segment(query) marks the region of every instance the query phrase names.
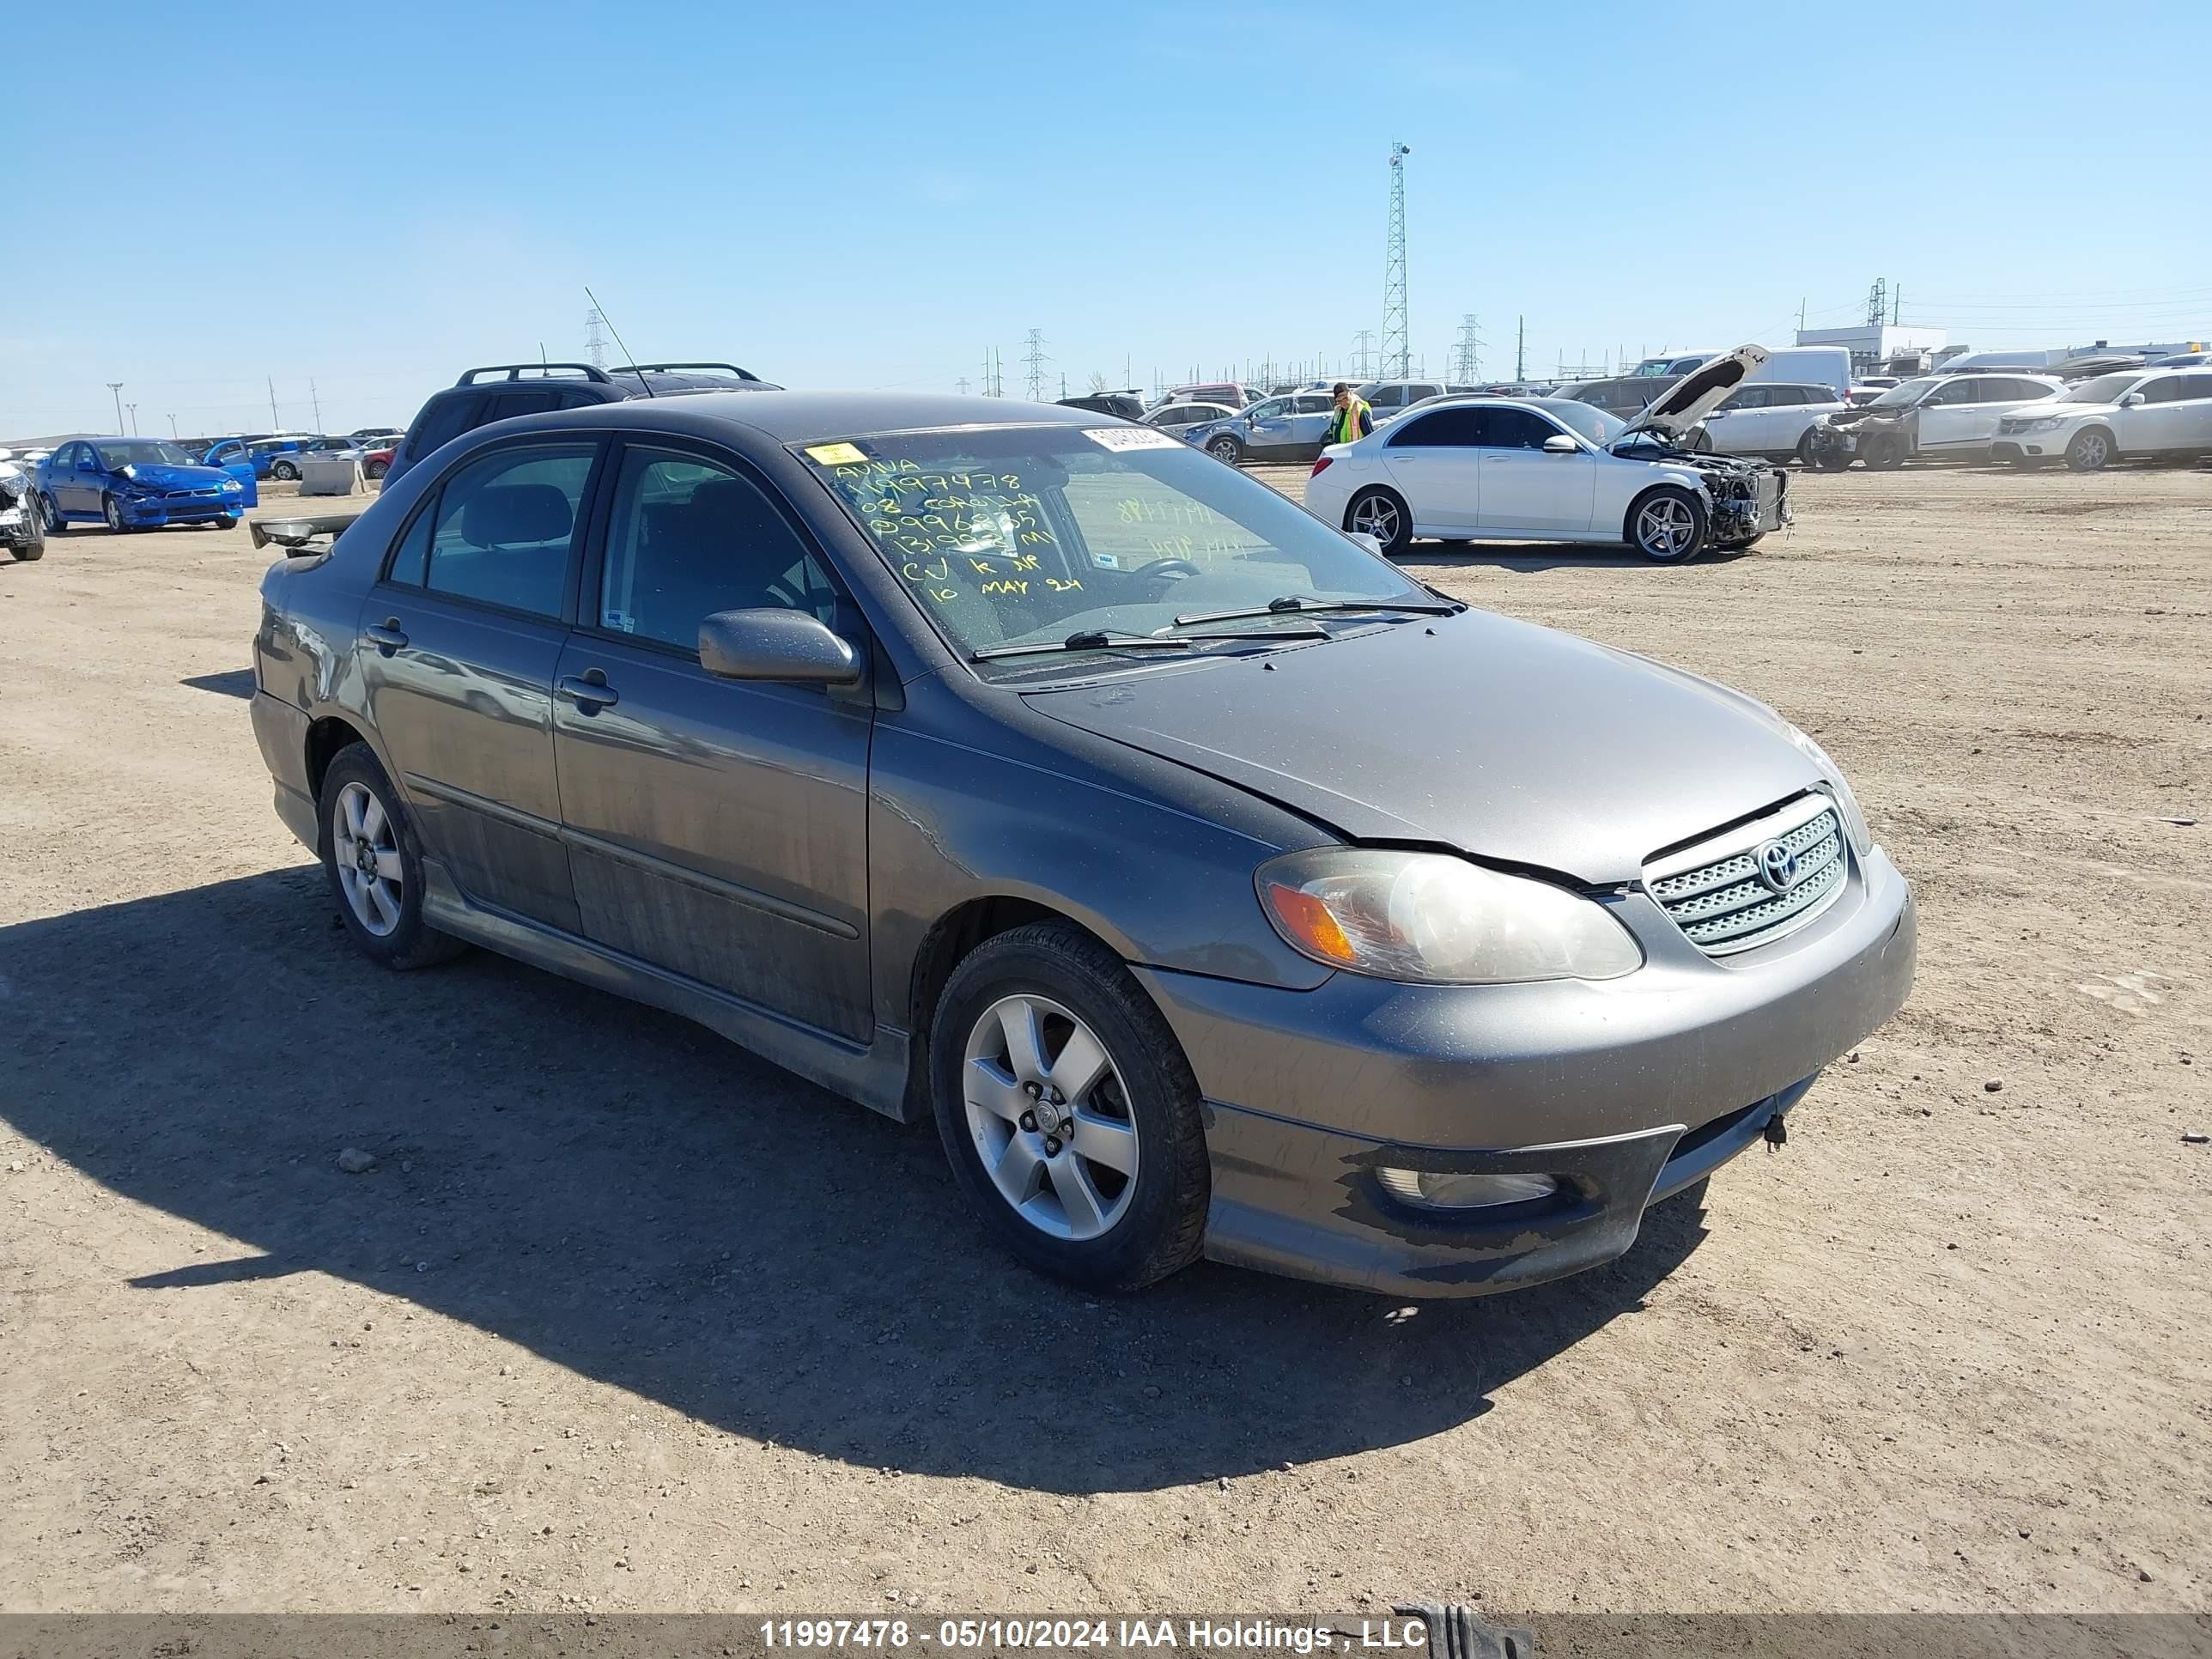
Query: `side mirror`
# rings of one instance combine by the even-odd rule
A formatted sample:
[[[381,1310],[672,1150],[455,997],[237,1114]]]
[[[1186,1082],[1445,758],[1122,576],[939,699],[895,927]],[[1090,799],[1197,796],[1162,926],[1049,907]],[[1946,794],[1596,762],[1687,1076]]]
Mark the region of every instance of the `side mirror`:
[[[702,665],[708,673],[728,679],[852,686],[861,679],[861,659],[854,647],[810,612],[769,607],[720,611],[709,616],[699,625],[698,647]]]
[[[1570,454],[1578,453],[1581,447],[1574,439],[1563,433],[1556,433],[1546,438],[1541,447],[1544,453],[1554,454]]]
[[[2147,401],[2145,395],[2140,392],[2132,391],[2124,395],[2120,401],[2120,407],[2131,408],[2142,405]]]

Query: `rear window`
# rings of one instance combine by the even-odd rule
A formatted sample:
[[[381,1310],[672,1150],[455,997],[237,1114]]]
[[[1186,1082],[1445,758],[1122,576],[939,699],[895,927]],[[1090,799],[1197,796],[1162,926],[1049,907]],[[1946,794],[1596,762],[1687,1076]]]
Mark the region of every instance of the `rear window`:
[[[410,459],[421,459],[479,423],[476,412],[484,401],[484,394],[476,392],[456,392],[435,395],[419,414],[408,443]]]

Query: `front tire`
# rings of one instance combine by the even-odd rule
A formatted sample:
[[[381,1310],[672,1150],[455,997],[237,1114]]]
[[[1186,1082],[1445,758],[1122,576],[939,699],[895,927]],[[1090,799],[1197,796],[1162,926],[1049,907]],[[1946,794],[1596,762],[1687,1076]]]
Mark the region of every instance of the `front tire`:
[[[1211,1182],[1196,1080],[1171,1030],[1117,957],[1092,937],[1062,921],[1020,927],[986,941],[957,967],[940,998],[929,1036],[933,1114],[957,1183],[986,1225],[1024,1266],[1090,1291],[1133,1291],[1188,1266],[1201,1255]]]
[[[1870,470],[1895,470],[1903,466],[1907,459],[1907,447],[1903,436],[1893,434],[1876,438],[1868,444],[1863,452],[1863,458]]]
[[[1348,532],[1373,537],[1386,556],[1395,557],[1405,552],[1413,540],[1411,513],[1406,502],[1393,491],[1372,487],[1356,495],[1347,507],[1344,528]]]
[[[424,880],[419,842],[396,792],[368,745],[356,741],[340,750],[324,775],[319,805],[320,856],[342,919],[356,945],[374,962],[393,969],[412,969],[449,959],[466,948],[465,943],[429,927],[421,916]]]
[[[1812,443],[1812,434],[1810,428],[1800,438],[1794,453],[1794,457],[1799,466],[1809,468],[1814,464]]]
[[[1244,454],[1243,445],[1232,436],[1222,435],[1210,441],[1207,446],[1207,453],[1225,465],[1237,465],[1242,463]]]
[[[226,514],[210,521],[221,530],[232,530],[237,528],[241,521],[241,516],[237,514]]]
[[[2065,450],[2065,460],[2068,466],[2075,471],[2092,471],[2102,470],[2116,458],[2116,447],[2110,433],[2101,428],[2090,428],[2076,434]]]
[[[1691,492],[1672,485],[1653,489],[1632,504],[1626,520],[1625,539],[1651,562],[1672,564],[1686,563],[1696,556],[1705,544],[1708,520],[1703,503]]]
[[[101,501],[102,517],[107,530],[113,534],[125,534],[132,528],[123,518],[118,502],[112,494],[103,494]]]

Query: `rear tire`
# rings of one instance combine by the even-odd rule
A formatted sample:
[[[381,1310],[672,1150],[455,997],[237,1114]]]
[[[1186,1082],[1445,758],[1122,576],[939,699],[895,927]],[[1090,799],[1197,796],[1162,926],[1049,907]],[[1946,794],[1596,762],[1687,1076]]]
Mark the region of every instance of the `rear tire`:
[[[1347,532],[1373,536],[1387,556],[1396,557],[1410,546],[1413,538],[1411,513],[1406,502],[1392,490],[1372,487],[1357,494],[1347,506],[1344,526]]]
[[[367,464],[363,470],[365,479],[370,482],[380,481],[386,475],[389,464],[382,461],[374,461]]]
[[[1093,1291],[1138,1290],[1193,1263],[1202,1253],[1211,1182],[1197,1082],[1171,1029],[1114,952],[1069,923],[1035,922],[988,939],[957,966],[945,986],[930,1029],[930,1079],[934,1116],[957,1181],[977,1215],[1016,1258],[1032,1269]]]
[[[2117,458],[2117,450],[2112,434],[2103,428],[2089,428],[2075,434],[2066,448],[2065,459],[2068,467],[2077,471],[2101,471]]]
[[[279,461],[272,464],[270,475],[273,480],[286,482],[295,482],[300,477],[300,471],[296,465],[285,461]]]
[[[323,781],[318,805],[319,854],[343,924],[357,948],[373,962],[392,969],[414,969],[450,959],[467,949],[465,942],[432,928],[422,920],[423,863],[411,820],[375,756],[365,743],[356,742],[345,746],[331,762]]]
[[[1682,565],[1694,559],[1705,544],[1709,521],[1703,503],[1692,493],[1677,486],[1664,485],[1650,489],[1632,504],[1624,526],[1624,539],[1652,562]]]

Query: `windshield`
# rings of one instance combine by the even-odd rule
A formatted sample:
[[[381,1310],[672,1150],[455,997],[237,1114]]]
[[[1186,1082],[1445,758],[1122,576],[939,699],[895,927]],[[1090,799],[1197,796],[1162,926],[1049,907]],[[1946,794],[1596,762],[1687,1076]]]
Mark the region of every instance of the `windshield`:
[[[1571,398],[1548,398],[1540,400],[1540,407],[1593,442],[1602,446],[1608,443],[1623,431],[1626,422],[1597,406]]]
[[[2056,401],[2065,403],[2090,404],[2116,404],[2121,397],[2142,378],[2140,371],[2130,371],[2100,376],[2082,383],[2061,396]]]
[[[112,471],[127,465],[186,465],[193,464],[191,458],[175,446],[165,441],[131,440],[101,441],[97,447],[105,465]]]
[[[1916,404],[1940,382],[1936,377],[1925,377],[1908,380],[1890,389],[1872,401],[1869,407],[1881,408],[1910,406]]]
[[[1051,426],[923,432],[796,446],[928,616],[964,653],[1009,645],[1048,643],[1094,630],[1203,638],[1203,631],[1176,628],[1176,616],[1264,606],[1279,598],[1435,603],[1432,594],[1273,490],[1157,429]]]

